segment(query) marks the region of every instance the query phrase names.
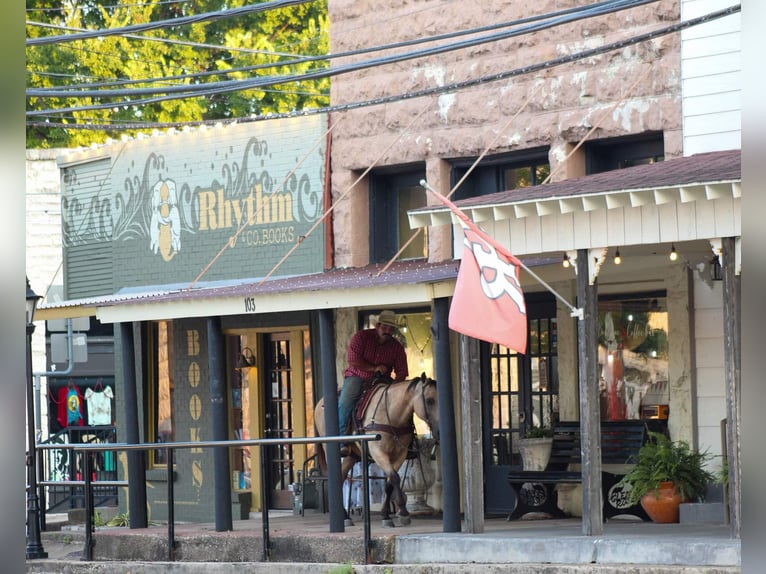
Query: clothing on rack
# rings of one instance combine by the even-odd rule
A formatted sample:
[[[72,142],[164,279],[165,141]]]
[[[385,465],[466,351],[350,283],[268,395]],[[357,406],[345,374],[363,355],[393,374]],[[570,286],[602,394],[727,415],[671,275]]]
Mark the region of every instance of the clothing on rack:
[[[112,425],[112,413],[111,415],[112,406],[111,401],[114,396],[111,387],[107,386],[103,391],[98,392],[91,388],[86,389],[85,394],[85,399],[87,402],[88,420],[88,424],[92,426],[103,425]]]
[[[73,426],[81,426],[84,424],[83,413],[83,398],[77,386],[73,384],[70,384],[65,387],[58,388],[57,400],[53,401],[57,404],[57,420],[62,427]]]

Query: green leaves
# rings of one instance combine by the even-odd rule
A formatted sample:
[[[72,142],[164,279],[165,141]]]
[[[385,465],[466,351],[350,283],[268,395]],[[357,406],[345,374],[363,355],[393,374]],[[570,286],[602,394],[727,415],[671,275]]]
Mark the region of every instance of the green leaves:
[[[106,88],[127,90],[163,86],[179,86],[266,76],[289,76],[327,67],[328,61],[312,59],[327,54],[329,49],[329,27],[326,0],[182,26],[171,26],[132,35],[100,37],[56,44],[27,47],[27,88],[65,88],[77,85],[80,90]],[[229,119],[327,106],[329,102],[329,78],[281,84],[272,88],[172,99],[143,104],[133,102],[148,97],[137,94],[97,97],[27,97],[27,111],[75,108],[71,111],[29,117],[27,129],[27,147],[73,147],[105,142],[106,137],[119,138],[123,133],[134,135],[139,124],[151,129],[155,123],[180,123],[220,119]],[[92,30],[109,29],[244,6],[246,0],[204,0],[191,5],[154,2],[126,5],[115,0],[79,2],[75,1],[27,0],[27,20],[41,25],[27,24],[27,38],[67,33],[44,25]],[[84,125],[112,125],[113,129],[80,129]],[[70,124],[78,129],[47,125],[46,122]],[[76,109],[100,104],[111,104],[102,109]],[[239,68],[249,69],[230,74],[224,73]]]
[[[641,448],[635,461],[635,466],[622,478],[621,483],[631,486],[628,495],[632,504],[636,504],[644,494],[656,489],[661,482],[673,482],[677,491],[685,501],[696,501],[704,496],[707,484],[715,481],[715,475],[704,468],[705,463],[713,457],[707,451],[701,452],[693,450],[686,441],[671,441],[665,434],[650,431],[648,442]]]

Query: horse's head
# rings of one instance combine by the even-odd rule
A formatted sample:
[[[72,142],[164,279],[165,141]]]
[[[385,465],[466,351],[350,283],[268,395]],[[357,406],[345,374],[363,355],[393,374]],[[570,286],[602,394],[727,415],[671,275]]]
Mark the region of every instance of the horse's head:
[[[411,380],[408,389],[416,392],[416,398],[414,404],[414,409],[416,414],[427,423],[433,435],[434,439],[438,442],[439,438],[439,413],[436,381],[427,377],[423,372],[420,377],[416,377]]]

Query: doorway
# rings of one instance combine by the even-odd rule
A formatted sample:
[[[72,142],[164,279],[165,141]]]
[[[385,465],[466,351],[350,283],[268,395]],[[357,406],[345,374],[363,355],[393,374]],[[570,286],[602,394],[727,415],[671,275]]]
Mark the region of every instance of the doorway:
[[[264,426],[264,437],[276,439],[292,438],[294,429],[293,412],[290,332],[264,334],[264,382],[263,386],[265,411]],[[269,509],[292,509],[290,486],[295,482],[294,455],[292,444],[266,446],[266,466],[265,470],[269,500],[265,502]]]
[[[484,462],[485,482],[485,509],[487,515],[508,513],[515,507],[515,495],[507,481],[508,471],[522,469],[516,440],[531,426],[552,426],[558,418],[558,386],[557,327],[555,298],[546,296],[527,295],[526,300],[528,320],[528,333],[527,354],[521,354],[498,344],[480,343],[481,354]]]

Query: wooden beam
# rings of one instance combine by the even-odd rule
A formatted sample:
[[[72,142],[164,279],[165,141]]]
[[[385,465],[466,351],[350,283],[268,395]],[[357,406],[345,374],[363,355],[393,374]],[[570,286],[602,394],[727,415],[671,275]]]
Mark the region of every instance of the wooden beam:
[[[580,411],[582,476],[582,533],[587,536],[595,536],[603,534],[601,479],[601,448],[597,361],[598,323],[597,290],[597,281],[589,285],[589,249],[579,249],[577,253],[577,305],[583,308],[583,319],[578,320],[578,340]]]
[[[460,334],[461,366],[461,379],[462,439],[463,469],[482,469],[482,444],[477,438],[482,436],[481,400],[481,379],[479,355],[479,341],[473,338]],[[484,533],[484,507],[482,474],[478,472],[464,472],[464,494],[465,506],[464,511],[466,531],[472,533]]]
[[[735,274],[736,261],[735,252],[735,238],[727,237],[721,241],[722,257],[722,271],[724,334],[724,359],[726,390],[727,420],[727,439],[726,443],[728,466],[729,512],[731,536],[739,539],[741,534],[740,441],[741,419],[740,403],[741,391],[741,339],[740,308],[741,288],[739,276]]]

